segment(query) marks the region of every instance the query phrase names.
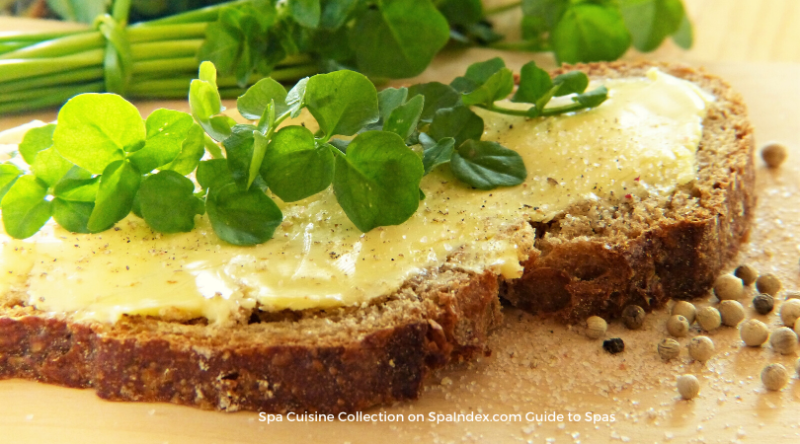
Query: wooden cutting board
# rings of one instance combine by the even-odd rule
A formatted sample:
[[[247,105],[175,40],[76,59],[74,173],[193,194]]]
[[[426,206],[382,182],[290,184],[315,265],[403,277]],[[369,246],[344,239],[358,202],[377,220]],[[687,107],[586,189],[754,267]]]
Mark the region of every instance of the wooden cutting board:
[[[492,338],[492,356],[476,363],[453,366],[430,376],[421,400],[370,410],[364,413],[402,415],[404,422],[292,422],[268,423],[252,412],[225,414],[165,404],[119,403],[99,400],[91,390],[75,390],[18,380],[0,381],[0,441],[18,443],[229,443],[304,442],[364,443],[387,442],[584,442],[800,442],[800,380],[795,376],[782,392],[764,392],[758,375],[766,363],[779,362],[792,369],[798,356],[779,356],[770,349],[742,349],[736,329],[723,328],[711,334],[718,352],[706,365],[689,360],[684,349],[681,359],[662,364],[655,351],[655,344],[665,336],[666,311],[648,315],[644,330],[632,332],[613,322],[608,335],[624,337],[627,351],[614,357],[602,351],[599,342],[586,339],[580,329],[545,322],[512,309],[505,309],[506,322]],[[790,158],[780,170],[767,170],[758,158],[757,192],[759,200],[755,228],[740,258],[762,272],[775,272],[788,288],[800,289],[800,119],[800,64],[708,63],[706,69],[725,78],[744,96],[756,129],[757,144],[776,139],[790,146]],[[490,51],[474,50],[441,58],[423,77],[448,81],[470,62],[498,54]],[[679,401],[674,385],[675,375],[692,372],[701,380],[700,397],[692,401]],[[499,415],[521,414],[520,420],[499,417],[493,422],[436,422],[435,416],[453,413]],[[37,118],[54,120],[53,112],[0,119],[0,130]],[[158,106],[185,108],[185,102],[138,103],[145,115]],[[518,68],[528,56],[504,55],[511,67]],[[779,325],[775,315],[760,318],[773,327]],[[551,413],[563,415],[563,419],[540,418]],[[409,418],[422,414],[424,421],[410,423]],[[578,414],[582,421],[570,421],[568,415]]]

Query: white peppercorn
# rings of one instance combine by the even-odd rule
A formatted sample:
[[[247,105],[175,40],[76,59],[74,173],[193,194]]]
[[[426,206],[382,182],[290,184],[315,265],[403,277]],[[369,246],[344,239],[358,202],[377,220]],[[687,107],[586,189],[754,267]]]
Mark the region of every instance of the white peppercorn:
[[[743,284],[748,286],[754,283],[758,277],[757,271],[749,265],[743,264],[736,268],[734,272],[734,275],[742,280]]]
[[[789,381],[789,374],[786,368],[780,364],[774,363],[766,366],[761,373],[761,378],[762,382],[768,390],[775,391],[781,390]]]
[[[689,400],[695,398],[699,393],[700,387],[698,379],[694,375],[687,374],[679,376],[676,380],[677,390],[684,400]]]
[[[666,324],[668,333],[673,336],[678,337],[685,337],[689,330],[689,324],[687,320],[684,316],[678,315],[673,315],[668,319]]]
[[[781,281],[773,274],[770,273],[759,276],[756,282],[756,288],[759,293],[765,293],[769,294],[774,297],[775,297],[782,287]]]
[[[782,144],[775,142],[771,142],[762,147],[761,152],[762,159],[763,159],[769,168],[778,168],[785,160],[787,156],[787,148]]]
[[[797,319],[800,318],[800,299],[790,299],[782,303],[780,309],[780,313],[781,319],[786,326],[793,326]]]
[[[799,377],[800,377],[800,358],[798,358],[795,365],[795,370]]]
[[[585,332],[586,336],[592,339],[598,339],[602,337],[606,332],[607,328],[607,322],[602,318],[598,316],[592,316],[587,319],[587,327]]]
[[[722,324],[731,327],[736,327],[745,317],[744,307],[738,301],[728,300],[720,302],[719,309]]]
[[[770,295],[766,293],[761,293],[754,297],[752,301],[753,307],[757,313],[761,315],[765,315],[769,313],[773,310],[774,306],[774,298]]]
[[[747,346],[752,347],[759,347],[767,341],[769,337],[769,331],[766,324],[756,319],[750,319],[741,324],[740,331],[740,337]]]
[[[692,303],[685,301],[678,301],[673,306],[671,314],[674,315],[680,315],[684,317],[690,325],[695,322],[696,314],[696,307]]]
[[[800,299],[800,291],[792,290],[786,290],[784,293],[784,299],[788,300],[791,299]]]
[[[635,305],[629,305],[625,307],[622,313],[622,318],[624,323],[627,328],[634,330],[641,328],[644,324],[645,312],[643,308],[639,306]]]
[[[731,274],[723,274],[716,279],[713,290],[719,300],[729,300],[742,298],[743,293],[743,283],[741,279]]]
[[[705,336],[696,336],[689,342],[688,347],[689,354],[693,359],[704,362],[711,358],[715,351],[714,343],[711,339]]]
[[[798,337],[792,329],[787,327],[780,327],[773,331],[770,338],[770,344],[775,351],[782,354],[790,354],[794,353],[797,347]]]
[[[697,312],[697,317],[696,315],[697,322],[703,330],[708,331],[713,331],[721,325],[721,317],[720,313],[716,308],[709,306],[701,308]]]
[[[675,339],[669,338],[665,338],[658,344],[657,349],[660,357],[666,361],[678,357],[680,353],[680,344]]]

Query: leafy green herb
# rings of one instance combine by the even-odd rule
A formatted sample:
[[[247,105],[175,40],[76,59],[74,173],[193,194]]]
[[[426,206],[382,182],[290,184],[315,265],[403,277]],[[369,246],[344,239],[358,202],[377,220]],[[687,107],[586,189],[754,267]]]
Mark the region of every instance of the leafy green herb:
[[[622,0],[620,4],[622,15],[631,34],[633,46],[640,51],[651,51],[655,49],[669,36],[677,33],[686,18],[684,7],[680,0]]]
[[[360,70],[372,76],[396,78],[411,77],[420,74],[428,65],[438,51],[447,43],[450,32],[446,18],[439,12],[430,0],[380,0],[375,3],[375,8],[369,8],[358,17],[350,32],[350,45],[354,49]]]
[[[163,109],[158,109],[149,115],[146,121],[146,141],[144,147],[129,156],[130,162],[142,173],[148,173],[154,169],[170,163],[180,155],[185,141],[194,123],[192,117],[188,114],[181,112]]]
[[[124,159],[127,152],[134,152],[144,147],[146,136],[145,128],[137,108],[116,94],[85,94],[76,97],[67,102],[58,113],[58,125],[53,134],[54,147],[59,154],[74,164],[94,174],[101,174],[110,163]]]
[[[350,71],[338,71],[333,73],[317,75],[310,78],[306,86],[302,102],[316,119],[322,132],[329,137],[336,135],[352,135],[359,131],[362,127],[377,120],[379,116],[378,111],[377,92],[373,84],[363,75]]]
[[[321,9],[320,0],[288,0],[288,5],[290,13],[292,16],[300,25],[311,28],[316,28],[319,24],[321,17]]]
[[[138,190],[142,177],[138,170],[129,162],[125,160],[120,160],[112,163],[105,169],[100,180],[95,203],[95,207],[87,224],[88,229],[92,232],[98,232],[107,230],[130,213],[133,204],[133,200]]]
[[[55,198],[52,203],[52,214],[53,218],[60,226],[73,233],[91,233],[88,227],[88,223],[95,206],[94,202],[71,201]]]
[[[527,173],[523,160],[519,154],[495,142],[468,140],[460,146],[453,154],[450,163],[451,169],[456,177],[478,189],[484,190],[519,185],[525,180]]]
[[[2,219],[6,232],[12,237],[19,239],[25,239],[36,233],[50,219],[52,210],[51,203],[45,199],[47,192],[47,185],[31,175],[26,175],[19,178],[4,196],[2,202]]]
[[[286,112],[289,108],[286,104],[287,92],[283,85],[271,78],[266,78],[260,80],[248,89],[245,94],[239,97],[237,101],[237,107],[240,114],[244,117],[250,120],[257,120],[261,118],[269,104],[274,101],[276,107],[275,114],[280,115]]]
[[[453,87],[437,82],[432,82],[413,85],[408,89],[408,95],[412,97],[419,95],[424,96],[424,105],[420,120],[423,122],[430,123],[438,110],[456,107],[461,104],[461,96]]]
[[[334,156],[330,146],[323,142],[315,142],[314,135],[307,129],[300,126],[288,126],[277,132],[269,143],[261,169],[261,174],[272,191],[285,202],[293,202],[313,195],[326,189],[332,183],[334,172]],[[301,177],[305,179],[298,181]]]
[[[204,62],[200,67],[200,78],[193,80],[190,85],[189,100],[192,115],[203,128],[210,137],[217,141],[221,141],[230,135],[231,127],[236,123],[228,117],[220,114],[223,110],[219,93],[216,82],[216,70],[214,66],[211,62]]]
[[[615,60],[623,55],[630,45],[631,39],[621,14],[616,7],[592,3],[579,3],[570,5],[553,30],[551,38],[555,54],[559,61],[568,63]]]
[[[424,148],[424,155],[423,159],[424,171],[426,175],[432,171],[436,167],[443,164],[449,163],[454,151],[455,139],[451,137],[446,137],[437,142],[425,133],[421,133],[419,138]]]
[[[158,231],[165,233],[188,232],[194,228],[194,216],[204,213],[203,201],[194,196],[194,185],[191,180],[176,172],[167,170],[146,177],[142,182],[137,194],[141,215],[149,226]]]
[[[181,146],[181,150],[178,156],[170,163],[161,167],[162,170],[172,170],[183,175],[188,175],[196,169],[199,162],[205,152],[204,142],[205,134],[201,126],[194,123],[187,133],[186,137]],[[218,151],[219,148],[214,145]]]
[[[422,162],[416,154],[407,148],[402,138],[394,133],[382,131],[368,131],[358,135],[348,147],[346,155],[338,154],[336,160],[336,173],[333,180],[334,191],[338,201],[349,218],[360,231],[367,232],[378,226],[395,225],[402,223],[415,213],[419,204],[419,184],[424,172]],[[382,149],[373,149],[376,145]]]
[[[484,129],[484,120],[464,105],[453,108],[446,108],[442,109],[437,112],[429,129],[429,135],[436,140],[440,140],[446,137],[453,137],[457,146],[469,139],[480,139]]]
[[[0,164],[0,203],[8,191],[22,174],[22,172],[16,166],[12,164],[7,163],[5,164]]]
[[[394,109],[383,125],[383,130],[393,132],[397,134],[404,140],[408,139],[417,128],[423,110],[424,102],[424,96],[417,95],[407,102]]]
[[[275,230],[282,220],[282,213],[276,204],[262,192],[258,190],[241,191],[234,183],[223,184],[219,189],[211,188],[206,201],[206,208],[213,230],[222,240],[235,245],[253,245],[265,242],[271,238]]]

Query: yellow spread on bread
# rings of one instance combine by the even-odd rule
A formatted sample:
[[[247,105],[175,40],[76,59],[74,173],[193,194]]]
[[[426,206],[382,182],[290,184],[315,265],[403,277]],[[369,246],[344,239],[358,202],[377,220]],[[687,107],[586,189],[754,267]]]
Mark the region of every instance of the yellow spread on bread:
[[[286,309],[296,310],[362,304],[398,289],[407,279],[448,262],[456,267],[477,272],[492,270],[507,278],[519,277],[530,246],[520,244],[531,241],[529,221],[548,221],[581,201],[669,192],[696,178],[696,154],[709,97],[692,84],[652,69],[646,77],[609,80],[590,85],[590,90],[602,82],[609,90],[609,99],[599,107],[569,115],[540,119],[529,119],[476,110],[486,122],[483,140],[494,140],[520,153],[528,170],[527,180],[521,186],[484,191],[474,190],[455,180],[444,165],[421,180],[426,197],[409,221],[362,234],[345,216],[330,189],[300,202],[284,203],[274,196],[285,216],[271,241],[252,247],[236,247],[218,240],[205,216],[197,216],[196,229],[188,233],[163,235],[150,230],[143,220],[131,215],[106,232],[90,235],[70,233],[50,222],[39,233],[24,241],[0,235],[1,291],[25,291],[29,303],[44,311],[72,313],[79,318],[115,323],[123,314],[165,316],[176,310],[186,317],[205,317],[211,322],[224,323],[241,307],[275,311]],[[0,144],[18,144],[24,130],[0,135]]]

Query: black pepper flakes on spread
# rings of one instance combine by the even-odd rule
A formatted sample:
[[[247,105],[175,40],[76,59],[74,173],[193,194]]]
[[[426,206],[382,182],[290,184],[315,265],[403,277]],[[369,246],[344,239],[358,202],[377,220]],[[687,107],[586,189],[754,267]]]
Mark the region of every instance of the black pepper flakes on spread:
[[[614,338],[603,341],[603,349],[612,354],[616,354],[624,351],[624,341],[620,338]]]

